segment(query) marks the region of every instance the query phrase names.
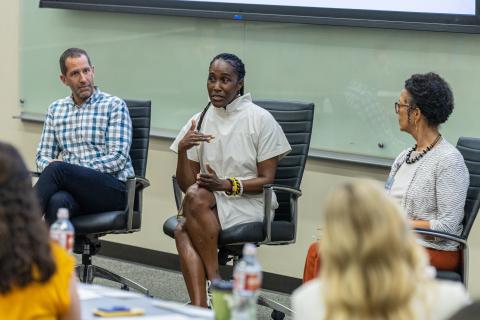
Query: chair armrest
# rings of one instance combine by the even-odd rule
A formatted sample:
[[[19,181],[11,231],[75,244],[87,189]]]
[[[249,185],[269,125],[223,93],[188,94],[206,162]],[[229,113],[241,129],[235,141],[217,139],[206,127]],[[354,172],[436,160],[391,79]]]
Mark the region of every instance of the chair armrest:
[[[264,221],[266,236],[264,243],[268,243],[271,242],[272,234],[272,225],[274,218],[274,214],[271,209],[272,192],[276,191],[290,193],[293,197],[293,199],[295,208],[292,213],[293,217],[292,218],[296,226],[297,212],[296,208],[297,204],[297,200],[302,194],[301,189],[293,188],[288,186],[271,184],[267,184],[263,186],[264,196]]]
[[[133,228],[133,217],[134,211],[135,195],[136,191],[141,191],[150,185],[149,180],[139,176],[133,176],[131,177],[127,177],[126,183],[127,199],[127,229],[130,230]]]
[[[274,191],[286,192],[296,196],[299,197],[303,194],[302,193],[300,189],[295,188],[287,186],[275,184],[267,184],[263,186],[264,190],[268,188],[270,188]]]
[[[150,186],[150,183],[148,179],[141,177],[138,176],[134,177],[136,180],[136,187],[139,188],[144,189]]]
[[[172,178],[172,183],[174,195],[175,202],[177,210],[179,213],[182,206],[183,198],[183,193],[179,185],[175,175],[173,175]]]
[[[39,178],[37,177],[39,177],[41,173],[37,171],[32,171],[30,172],[32,176],[33,177]]]
[[[415,228],[414,231],[419,234],[424,235],[431,236],[439,238],[446,240],[450,240],[458,243],[462,245],[467,246],[467,241],[464,239],[456,235],[434,230],[428,229],[419,228]]]

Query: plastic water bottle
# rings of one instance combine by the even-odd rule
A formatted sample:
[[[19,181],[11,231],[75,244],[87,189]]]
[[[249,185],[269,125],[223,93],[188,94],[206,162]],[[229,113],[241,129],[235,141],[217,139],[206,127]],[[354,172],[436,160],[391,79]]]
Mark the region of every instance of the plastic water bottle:
[[[232,320],[252,320],[256,319],[256,305],[262,281],[262,270],[260,265],[256,258],[256,246],[252,244],[245,244],[243,248],[243,259],[235,266],[234,271],[233,304]]]
[[[66,250],[71,253],[73,252],[74,238],[74,228],[69,219],[69,214],[68,209],[64,208],[60,208],[57,213],[57,220],[51,225],[50,230],[50,238],[57,243]]]

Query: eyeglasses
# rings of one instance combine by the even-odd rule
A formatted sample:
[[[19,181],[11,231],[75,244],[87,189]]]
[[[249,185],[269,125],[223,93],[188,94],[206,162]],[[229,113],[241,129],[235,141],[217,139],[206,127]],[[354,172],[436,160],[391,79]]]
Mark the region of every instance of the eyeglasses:
[[[402,104],[398,102],[395,102],[394,104],[394,108],[396,113],[399,113],[400,107],[406,107],[411,108],[412,106],[408,104]]]

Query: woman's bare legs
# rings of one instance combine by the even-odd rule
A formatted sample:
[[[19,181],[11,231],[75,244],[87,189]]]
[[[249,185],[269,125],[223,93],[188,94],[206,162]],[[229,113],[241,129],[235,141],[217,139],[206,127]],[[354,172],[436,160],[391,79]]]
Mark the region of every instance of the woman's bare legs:
[[[219,270],[217,252],[217,245],[218,235],[221,230],[215,205],[215,198],[212,192],[195,184],[187,189],[183,205],[183,210],[186,220],[182,223],[180,223],[175,232],[176,243],[180,258],[181,267],[192,304],[202,306],[206,306],[205,282],[206,278],[210,280],[220,277]]]
[[[207,306],[207,302],[205,288],[206,272],[202,261],[195,249],[185,229],[184,222],[180,222],[177,226],[175,233],[176,244],[180,259],[180,265],[181,269],[191,302],[194,305],[205,307]]]

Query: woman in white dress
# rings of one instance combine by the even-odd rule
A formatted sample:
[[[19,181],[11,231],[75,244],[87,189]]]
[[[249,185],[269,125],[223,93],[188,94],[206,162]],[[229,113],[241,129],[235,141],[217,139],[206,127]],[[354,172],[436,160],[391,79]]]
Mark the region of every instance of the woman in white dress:
[[[236,55],[223,53],[215,57],[210,64],[207,86],[210,101],[203,111],[193,116],[180,132],[170,148],[178,154],[176,176],[180,187],[185,193],[183,205],[184,220],[179,223],[175,232],[175,238],[180,260],[181,268],[192,304],[200,306],[207,306],[205,281],[220,278],[217,254],[217,243],[219,232],[239,224],[259,221],[263,221],[263,185],[273,183],[278,161],[291,150],[290,146],[280,126],[269,112],[253,103],[250,94],[244,94],[244,86],[245,68],[243,63]],[[275,206],[277,199],[272,199]]]
[[[450,281],[440,281],[434,279],[435,270],[428,266],[428,257],[423,247],[419,244],[399,206],[378,186],[368,181],[360,180],[340,187],[329,196],[324,212],[320,246],[320,253],[322,260],[322,269],[319,277],[306,283],[294,292],[292,299],[295,314],[294,318],[303,320],[338,319],[393,319],[397,320],[426,319],[433,320],[448,319],[455,311],[469,303],[469,299],[465,289],[461,283]]]

